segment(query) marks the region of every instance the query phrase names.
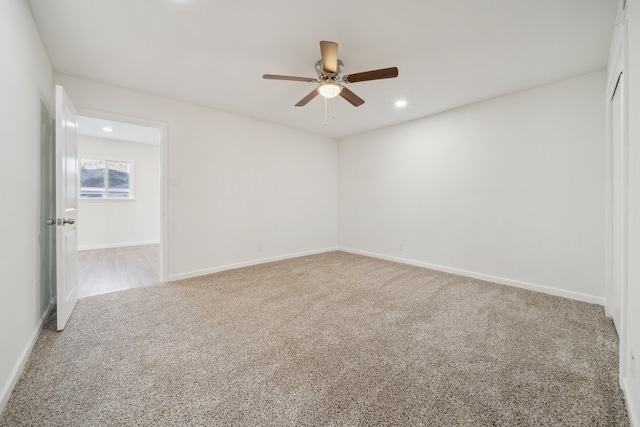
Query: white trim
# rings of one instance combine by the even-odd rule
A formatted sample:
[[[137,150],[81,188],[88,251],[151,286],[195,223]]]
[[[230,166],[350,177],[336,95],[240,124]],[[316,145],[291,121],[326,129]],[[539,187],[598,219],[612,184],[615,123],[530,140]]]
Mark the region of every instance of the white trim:
[[[636,412],[633,399],[631,393],[631,387],[627,378],[622,378],[620,382],[621,387],[624,395],[627,409],[627,413],[629,418],[630,424],[631,427],[640,427],[640,419],[638,419],[638,412]]]
[[[107,249],[123,247],[128,247],[135,246],[156,244],[160,244],[160,240],[152,240],[148,241],[128,242],[121,243],[105,244],[94,245],[90,245],[82,246],[78,247],[78,251],[82,251],[100,249]]]
[[[604,298],[597,296],[526,282],[470,271],[413,260],[374,253],[347,248],[340,248],[339,250],[346,252],[392,261],[458,275],[509,286],[520,288],[542,293],[594,304],[604,305]]]
[[[627,374],[627,305],[628,285],[627,281],[628,267],[628,162],[628,93],[626,77],[628,72],[627,63],[627,21],[621,20],[614,28],[610,49],[607,70],[607,84],[605,92],[606,119],[605,188],[605,314],[610,317],[614,314],[613,302],[613,222],[614,218],[613,193],[613,144],[612,133],[613,127],[611,102],[615,93],[619,90],[621,106],[621,135],[623,151],[622,170],[623,176],[622,201],[622,219],[623,237],[621,258],[622,284],[620,291],[620,298],[621,304],[617,327],[619,338],[619,381],[621,388],[624,379]]]
[[[158,121],[95,110],[75,106],[79,115],[140,125],[158,128],[161,130],[160,155],[160,162],[161,166],[160,177],[160,207],[161,205],[160,220],[161,227],[160,234],[160,275],[161,282],[167,281],[169,259],[169,255],[168,210],[169,184],[168,173],[169,167],[168,160],[169,146],[168,127],[167,123]]]
[[[161,147],[160,160],[161,164],[160,179],[161,191],[160,198],[161,214],[160,221],[161,225],[160,248],[160,281],[164,283],[167,279],[169,272],[169,236],[168,227],[169,221],[168,217],[169,209],[169,148],[169,136],[167,123],[160,123],[161,135]]]
[[[35,328],[32,332],[29,341],[15,364],[6,382],[0,391],[0,414],[4,410],[6,405],[8,402],[12,392],[20,377],[27,361],[39,336],[44,323],[51,311],[54,304],[52,299],[50,303],[45,310]]]
[[[272,262],[312,255],[336,251],[341,249],[335,247],[327,248],[303,252],[282,255],[274,257],[264,258],[241,262],[203,269],[186,272],[177,274],[169,275],[168,281],[174,281],[212,274],[218,272],[240,268],[267,263]]]
[[[130,203],[134,203],[138,200],[135,198],[79,198],[78,201],[80,203],[88,203],[90,204],[98,202],[103,204],[116,203],[116,204],[129,202]]]

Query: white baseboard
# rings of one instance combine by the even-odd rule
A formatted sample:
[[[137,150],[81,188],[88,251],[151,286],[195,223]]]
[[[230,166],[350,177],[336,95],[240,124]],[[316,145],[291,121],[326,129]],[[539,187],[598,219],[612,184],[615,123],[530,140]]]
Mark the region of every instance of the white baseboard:
[[[25,365],[38,338],[43,325],[53,307],[53,303],[50,303],[49,305],[42,315],[38,323],[32,332],[27,344],[20,355],[13,368],[6,382],[0,391],[0,412],[1,414],[10,398],[11,394],[23,371]]]
[[[263,258],[237,263],[214,267],[210,268],[191,271],[183,273],[173,274],[168,276],[168,282],[206,275],[223,271],[240,268],[277,261],[294,258],[311,255],[335,251],[340,249],[336,247],[327,248],[290,254],[267,258]]]
[[[631,392],[629,382],[627,378],[623,378],[621,381],[621,387],[625,398],[627,410],[631,427],[640,427],[640,413],[636,412],[638,408],[635,408],[634,403]]]
[[[454,274],[491,282],[515,287],[562,297],[566,298],[600,305],[604,305],[605,299],[602,297],[541,285],[495,276],[444,266],[391,256],[353,249],[347,248],[338,248],[342,251],[372,257],[411,265]]]
[[[144,245],[158,244],[161,242],[158,240],[152,240],[150,241],[129,242],[121,243],[93,245],[78,246],[78,251],[92,250],[101,249],[107,249],[123,247],[137,246]]]

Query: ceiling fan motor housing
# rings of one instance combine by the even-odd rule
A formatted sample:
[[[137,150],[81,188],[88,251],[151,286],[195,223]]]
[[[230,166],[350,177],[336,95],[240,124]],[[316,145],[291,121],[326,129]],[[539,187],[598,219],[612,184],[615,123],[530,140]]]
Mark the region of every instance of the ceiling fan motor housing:
[[[341,81],[342,79],[342,72],[344,67],[342,61],[338,60],[337,63],[337,73],[328,73],[324,72],[322,60],[321,60],[316,63],[315,69],[318,75],[318,79],[320,82],[328,80]]]

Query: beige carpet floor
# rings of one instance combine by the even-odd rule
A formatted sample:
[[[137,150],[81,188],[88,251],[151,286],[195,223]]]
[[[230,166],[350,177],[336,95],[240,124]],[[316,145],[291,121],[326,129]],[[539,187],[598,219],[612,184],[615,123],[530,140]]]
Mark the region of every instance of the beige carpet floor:
[[[333,252],[234,270],[155,287],[135,289],[81,299],[64,333],[45,328],[0,419],[0,426],[171,426],[175,425],[230,426],[412,425],[457,426],[627,426],[628,421],[621,392],[617,384],[617,335],[602,307],[457,276],[340,252]]]

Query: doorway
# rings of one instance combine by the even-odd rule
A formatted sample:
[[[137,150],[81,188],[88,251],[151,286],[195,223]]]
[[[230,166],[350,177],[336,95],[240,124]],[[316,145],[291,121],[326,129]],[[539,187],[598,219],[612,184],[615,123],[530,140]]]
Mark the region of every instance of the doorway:
[[[78,281],[80,298],[133,288],[159,285],[164,282],[163,229],[163,194],[162,175],[165,140],[165,130],[163,125],[149,123],[81,111],[78,120],[78,160],[79,166],[78,185]]]

